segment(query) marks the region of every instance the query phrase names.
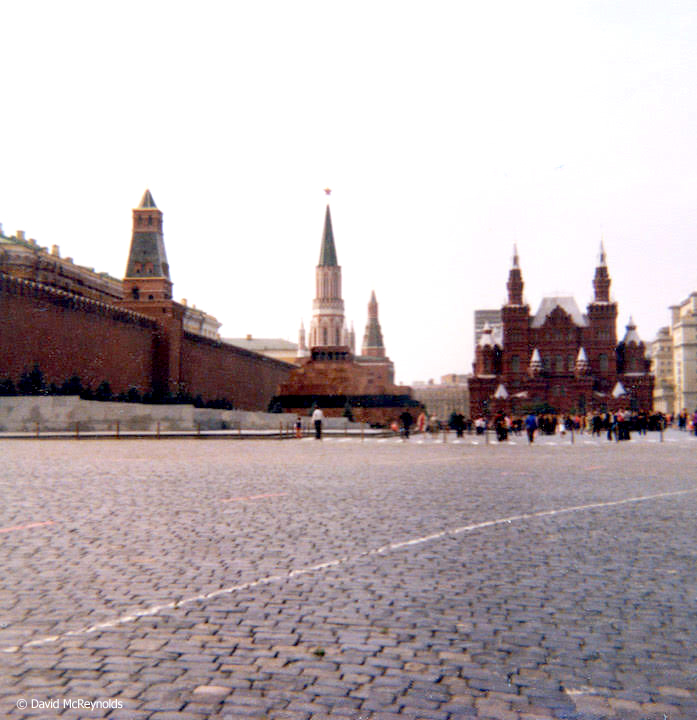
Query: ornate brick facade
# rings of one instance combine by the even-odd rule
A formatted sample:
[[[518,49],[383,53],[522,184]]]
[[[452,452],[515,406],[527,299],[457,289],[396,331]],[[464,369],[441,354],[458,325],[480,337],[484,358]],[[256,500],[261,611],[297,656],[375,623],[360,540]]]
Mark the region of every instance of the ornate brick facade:
[[[485,329],[477,345],[473,376],[470,380],[470,412],[473,417],[501,410],[508,413],[520,414],[530,409],[543,408],[559,413],[613,410],[622,407],[635,410],[652,408],[653,379],[644,346],[631,320],[624,339],[618,344],[616,334],[617,303],[611,301],[609,291],[611,282],[602,244],[593,282],[594,298],[583,315],[572,297],[545,297],[534,316],[523,300],[523,281],[516,250],[507,283],[508,301],[502,308],[502,343],[495,342],[490,328]]]

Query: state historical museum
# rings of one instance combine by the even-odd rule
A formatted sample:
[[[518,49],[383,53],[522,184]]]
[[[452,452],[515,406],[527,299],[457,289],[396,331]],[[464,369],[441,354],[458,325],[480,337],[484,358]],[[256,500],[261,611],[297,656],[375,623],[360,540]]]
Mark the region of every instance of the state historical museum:
[[[583,315],[572,296],[544,297],[536,314],[531,315],[529,306],[523,303],[523,281],[516,250],[507,283],[508,301],[502,308],[502,328],[499,337],[494,337],[493,329],[486,327],[476,347],[473,377],[469,380],[471,417],[476,417],[498,412],[520,415],[529,411],[563,413],[584,413],[622,410],[651,410],[654,382],[645,348],[631,319],[623,340],[618,343],[616,331],[617,303],[610,300],[610,279],[602,244],[593,282],[594,296]]]

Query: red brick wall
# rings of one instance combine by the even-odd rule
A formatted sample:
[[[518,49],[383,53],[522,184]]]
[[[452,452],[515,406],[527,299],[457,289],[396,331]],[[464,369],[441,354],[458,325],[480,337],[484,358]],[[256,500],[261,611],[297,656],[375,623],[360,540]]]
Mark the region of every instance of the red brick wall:
[[[232,401],[235,409],[248,410],[266,410],[271,399],[277,393],[279,385],[287,380],[293,366],[286,363],[225,344],[184,332],[181,347],[180,377],[183,390],[193,396],[201,395],[205,400],[226,399]]]
[[[54,383],[59,386],[75,374],[94,391],[106,379],[115,395],[136,387],[142,395],[153,390],[153,383],[165,390],[174,391],[178,388],[194,396],[201,395],[205,401],[226,398],[238,409],[266,411],[281,382],[287,381],[292,365],[187,333],[182,334],[179,314],[163,316],[163,325],[143,314],[101,303],[0,273],[0,381],[9,378],[17,383],[23,373],[38,365],[47,383]]]
[[[0,274],[0,379],[11,378],[16,384],[23,372],[38,365],[48,383],[60,385],[74,374],[81,378],[82,384],[95,390],[102,381],[108,381],[114,393],[126,392],[130,387],[137,387],[141,393],[150,390],[152,377],[153,337],[155,325],[151,320],[101,303],[30,282]]]

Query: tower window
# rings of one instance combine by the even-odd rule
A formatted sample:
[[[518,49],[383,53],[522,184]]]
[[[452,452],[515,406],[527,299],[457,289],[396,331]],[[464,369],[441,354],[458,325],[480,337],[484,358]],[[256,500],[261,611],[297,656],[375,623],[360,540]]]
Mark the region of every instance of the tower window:
[[[601,372],[607,372],[608,370],[608,356],[605,354],[600,354],[599,357],[599,367]]]

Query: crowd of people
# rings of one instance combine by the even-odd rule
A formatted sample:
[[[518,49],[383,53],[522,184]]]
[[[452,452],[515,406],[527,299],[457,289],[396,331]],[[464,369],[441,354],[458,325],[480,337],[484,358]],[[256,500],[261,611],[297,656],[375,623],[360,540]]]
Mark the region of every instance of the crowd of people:
[[[481,416],[474,419],[467,418],[461,413],[453,412],[446,423],[435,417],[421,413],[416,421],[406,411],[400,418],[400,423],[393,424],[393,429],[408,438],[413,426],[419,431],[438,433],[446,429],[455,431],[460,438],[464,433],[481,435],[487,430],[493,430],[498,440],[504,442],[510,435],[517,436],[525,433],[531,444],[537,435],[551,435],[573,433],[586,434],[599,437],[604,436],[609,440],[622,441],[630,439],[633,432],[643,435],[650,431],[659,431],[676,424],[679,429],[697,433],[697,411],[691,416],[686,411],[674,417],[660,413],[650,413],[644,410],[634,412],[621,410],[614,413],[604,412],[559,415],[548,413],[530,413],[524,416],[513,416],[500,412],[489,418]]]
[[[604,435],[609,440],[621,441],[631,439],[632,431],[644,436],[649,431],[660,431],[672,424],[672,418],[661,413],[650,413],[644,410],[634,412],[619,410],[615,413],[605,412],[596,412],[588,415],[576,414],[557,415],[544,413],[539,415],[531,413],[524,417],[512,417],[502,412],[498,413],[488,422],[483,418],[478,418],[474,423],[477,432],[483,432],[486,427],[493,428],[499,441],[507,440],[509,434],[520,435],[525,431],[531,444],[537,434],[549,435],[573,433],[586,434],[599,437]],[[697,410],[692,424],[697,429]]]
[[[685,409],[675,416],[641,410],[636,412],[620,410],[614,413],[604,412],[559,415],[548,413],[536,414],[532,412],[524,416],[513,416],[500,412],[489,418],[480,416],[473,420],[458,412],[453,412],[447,422],[421,412],[416,419],[406,410],[400,415],[399,420],[392,423],[391,428],[408,440],[413,428],[416,432],[439,433],[446,429],[455,431],[458,437],[462,437],[464,433],[481,435],[490,429],[494,430],[498,441],[505,441],[511,435],[518,436],[526,433],[529,443],[533,443],[536,435],[551,435],[573,433],[586,434],[618,441],[630,440],[632,431],[644,436],[648,431],[660,431],[675,425],[681,431],[697,434],[697,409],[692,415]],[[316,438],[321,440],[324,415],[320,408],[315,408],[312,415]],[[302,437],[301,419],[299,415],[296,424],[296,437]]]

